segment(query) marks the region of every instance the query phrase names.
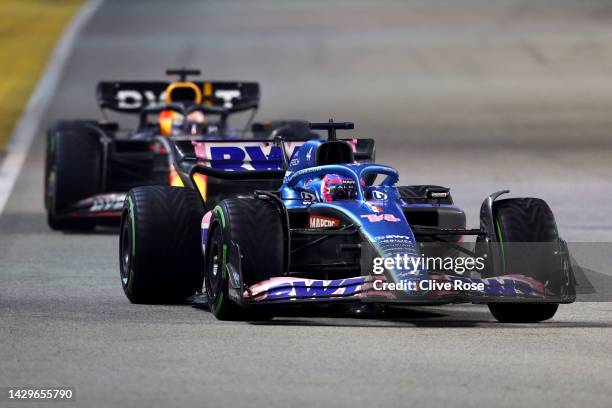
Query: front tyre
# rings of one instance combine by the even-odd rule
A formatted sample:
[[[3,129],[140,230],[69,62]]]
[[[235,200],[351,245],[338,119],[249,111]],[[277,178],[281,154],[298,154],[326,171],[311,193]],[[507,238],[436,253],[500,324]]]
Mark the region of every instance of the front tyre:
[[[132,303],[182,303],[202,287],[204,265],[200,244],[200,228],[204,207],[197,193],[190,189],[165,186],[146,186],[132,189],[128,194],[124,204],[120,230],[120,246],[119,250],[121,281],[125,294]]]
[[[553,213],[545,201],[537,198],[513,198],[494,201],[493,214],[496,225],[496,232],[502,259],[502,274],[509,273],[518,273],[530,277],[554,287],[561,287],[560,265],[554,250],[554,244],[560,240]],[[489,308],[494,317],[500,322],[509,323],[533,323],[551,319],[555,314],[558,308],[558,304],[526,303],[490,303]]]
[[[258,308],[245,308],[240,306],[230,298],[230,281],[228,267],[228,252],[240,248],[240,268],[244,285],[248,286],[268,279],[273,276],[280,276],[284,273],[285,253],[284,245],[285,233],[279,208],[271,201],[248,198],[232,198],[223,200],[215,207],[211,218],[205,258],[205,284],[210,310],[219,320],[264,320],[272,317],[268,312]]]

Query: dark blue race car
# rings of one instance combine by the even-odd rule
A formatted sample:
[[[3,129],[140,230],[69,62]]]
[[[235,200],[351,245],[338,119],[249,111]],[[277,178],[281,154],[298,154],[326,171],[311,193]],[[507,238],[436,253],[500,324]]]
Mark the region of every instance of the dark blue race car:
[[[128,190],[136,186],[153,185],[180,185],[180,181],[168,160],[168,144],[175,139],[206,140],[240,140],[256,138],[266,139],[277,133],[304,140],[313,137],[307,122],[299,120],[252,121],[260,103],[260,87],[258,82],[187,80],[191,76],[200,75],[200,70],[170,69],[166,74],[179,76],[179,81],[100,81],[96,89],[96,97],[105,120],[60,120],[51,125],[47,132],[47,148],[45,160],[45,189],[44,198],[49,227],[56,230],[87,230],[103,224],[116,225],[120,218],[122,205]],[[137,119],[137,124],[121,130],[118,122],[108,122],[107,115],[110,111]],[[230,119],[242,116],[245,126],[240,128],[230,124]]]
[[[490,195],[482,204],[479,228],[467,229],[464,211],[454,205],[448,188],[426,185],[396,186],[400,176],[394,168],[374,163],[374,141],[367,139],[336,139],[337,129],[353,129],[353,124],[330,122],[310,124],[313,130],[327,130],[328,136],[304,142],[277,138],[265,141],[180,141],[173,144],[172,158],[185,187],[149,186],[132,189],[125,200],[121,224],[120,265],[122,284],[127,297],[134,303],[184,302],[195,294],[206,300],[211,311],[218,319],[243,320],[272,318],[283,307],[310,304],[355,303],[359,305],[425,305],[470,302],[487,304],[496,319],[503,322],[535,322],[552,318],[560,304],[575,301],[575,281],[564,240],[560,239],[551,210],[543,200],[532,198],[496,199],[507,190]],[[214,185],[223,185],[222,194],[215,191]]]

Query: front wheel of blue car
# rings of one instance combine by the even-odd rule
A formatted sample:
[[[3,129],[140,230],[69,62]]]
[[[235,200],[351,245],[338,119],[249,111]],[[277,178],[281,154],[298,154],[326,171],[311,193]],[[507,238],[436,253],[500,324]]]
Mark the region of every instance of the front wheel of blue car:
[[[543,200],[536,198],[512,198],[494,201],[493,212],[496,231],[496,237],[502,265],[501,275],[512,274],[519,274],[543,284],[546,289],[558,294],[559,288],[563,287],[563,280],[571,283],[568,277],[563,278],[563,270],[560,258],[556,253],[557,244],[560,240],[554,216],[548,204]],[[555,314],[558,308],[558,304],[552,303],[490,303],[489,308],[494,317],[500,322],[507,323],[533,323],[551,319]]]
[[[242,307],[230,297],[229,250],[240,250],[239,265],[233,266],[241,271],[243,286],[238,291],[274,276],[281,276],[284,272],[285,253],[284,241],[285,233],[280,211],[276,205],[269,201],[252,198],[233,198],[222,200],[215,208],[211,218],[205,257],[205,284],[210,310],[219,320],[267,320],[273,317],[268,310],[257,307]],[[235,297],[240,295],[234,291]]]

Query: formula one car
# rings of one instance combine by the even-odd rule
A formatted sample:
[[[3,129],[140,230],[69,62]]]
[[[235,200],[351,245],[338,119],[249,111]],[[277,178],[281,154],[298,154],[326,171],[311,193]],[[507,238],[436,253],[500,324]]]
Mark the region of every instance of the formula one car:
[[[396,169],[366,160],[356,147],[368,139],[337,140],[336,129],[353,129],[353,123],[311,123],[313,129],[328,130],[328,140],[315,139],[296,146],[280,137],[266,147],[267,154],[245,154],[255,145],[239,148],[226,141],[224,155],[213,156],[207,142],[178,142],[173,145],[174,162],[186,188],[159,186],[138,187],[129,192],[123,207],[120,240],[120,273],[124,292],[133,303],[162,303],[183,302],[200,290],[217,319],[238,320],[267,319],[284,307],[300,305],[352,303],[374,305],[429,305],[468,302],[488,304],[493,315],[499,322],[537,322],[552,318],[560,303],[569,303],[575,300],[575,282],[565,242],[559,237],[552,212],[543,200],[535,198],[497,199],[508,190],[495,193],[483,200],[480,228],[467,229],[464,211],[454,205],[448,188],[436,186],[395,186],[399,178]],[[225,180],[236,185],[235,196],[207,198],[194,178],[198,174]],[[461,242],[468,236],[476,237],[469,246]]]
[[[143,185],[180,185],[180,180],[170,165],[167,153],[169,139],[182,138],[209,139],[238,139],[244,136],[245,131],[233,129],[228,125],[228,117],[236,113],[251,112],[247,125],[251,122],[259,104],[260,96],[259,84],[255,82],[207,81],[188,81],[187,76],[200,74],[199,70],[167,70],[167,75],[179,75],[179,81],[143,81],[101,82],[97,85],[97,99],[104,116],[107,110],[137,116],[138,124],[134,130],[120,131],[117,123],[92,120],[59,120],[48,129],[45,174],[45,203],[50,227],[54,229],[91,229],[97,224],[118,223],[125,194],[130,188]],[[296,125],[292,123],[274,122],[265,127],[264,123],[257,123],[252,126],[265,136]]]

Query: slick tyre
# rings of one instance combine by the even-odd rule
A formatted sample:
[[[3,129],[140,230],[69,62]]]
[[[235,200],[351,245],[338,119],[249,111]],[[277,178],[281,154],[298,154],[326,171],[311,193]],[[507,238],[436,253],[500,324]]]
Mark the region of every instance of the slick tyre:
[[[555,253],[555,243],[559,242],[559,237],[553,213],[545,201],[535,198],[513,198],[494,201],[493,212],[502,266],[502,274],[517,273],[530,277],[547,284],[547,287],[560,287],[561,274],[560,262]],[[558,308],[558,304],[512,303],[490,303],[489,308],[494,317],[500,322],[511,323],[532,323],[547,320],[554,316]]]
[[[59,121],[48,130],[45,169],[45,202],[48,224],[53,230],[83,230],[92,229],[96,223],[90,219],[74,219],[62,217],[61,213],[68,210],[70,206],[80,200],[94,195],[100,191],[101,169],[101,149],[98,135],[87,127],[87,121]]]
[[[284,245],[285,233],[280,211],[273,202],[251,198],[233,198],[223,200],[215,207],[211,218],[205,258],[205,284],[210,310],[219,320],[265,320],[273,318],[269,311],[259,308],[245,308],[232,301],[229,294],[228,252],[235,247],[239,248],[243,284],[250,285],[283,274],[285,260]]]
[[[165,186],[148,186],[131,189],[125,200],[121,221],[119,253],[121,282],[126,295],[132,303],[164,304],[184,303],[189,297],[202,288],[204,264],[201,249],[201,220],[204,213],[204,207],[197,193],[191,189]]]

